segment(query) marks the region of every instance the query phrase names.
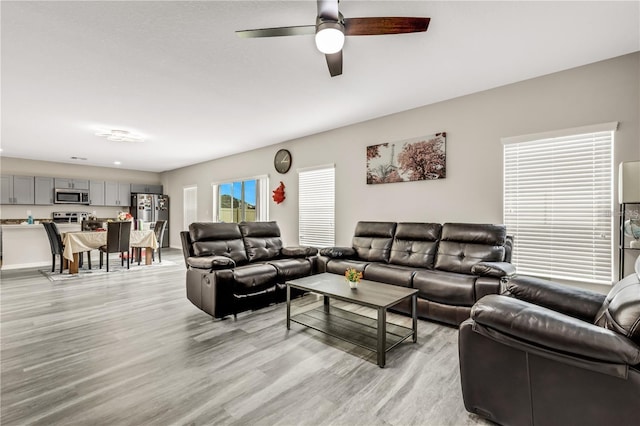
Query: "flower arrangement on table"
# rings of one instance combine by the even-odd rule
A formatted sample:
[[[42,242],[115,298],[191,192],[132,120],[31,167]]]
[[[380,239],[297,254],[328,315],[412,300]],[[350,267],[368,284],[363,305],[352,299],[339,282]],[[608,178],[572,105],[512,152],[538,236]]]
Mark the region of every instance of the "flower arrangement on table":
[[[133,218],[133,216],[128,212],[119,212],[117,217],[119,221],[131,221]]]
[[[363,276],[363,273],[359,271],[354,268],[348,268],[345,272],[345,277],[347,281],[348,281],[351,288],[356,288],[358,283],[359,283]]]

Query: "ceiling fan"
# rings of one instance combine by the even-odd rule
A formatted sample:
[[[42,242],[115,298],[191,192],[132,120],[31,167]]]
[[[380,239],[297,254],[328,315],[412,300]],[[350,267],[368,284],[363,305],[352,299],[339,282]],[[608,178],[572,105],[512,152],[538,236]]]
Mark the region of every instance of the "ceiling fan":
[[[237,36],[245,38],[272,37],[302,35],[315,35],[316,46],[325,55],[329,71],[332,77],[342,74],[342,50],[345,36],[372,35],[382,35],[421,32],[426,31],[431,18],[417,17],[377,17],[349,18],[345,19],[338,9],[338,0],[317,0],[318,13],[315,25],[296,26],[256,29],[236,31]]]

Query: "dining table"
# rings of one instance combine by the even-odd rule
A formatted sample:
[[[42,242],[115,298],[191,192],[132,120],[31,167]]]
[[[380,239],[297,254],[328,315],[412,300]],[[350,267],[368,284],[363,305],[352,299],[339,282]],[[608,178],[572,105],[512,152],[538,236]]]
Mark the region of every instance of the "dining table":
[[[79,257],[79,253],[96,249],[107,244],[107,230],[103,231],[77,231],[67,232],[63,234],[63,243],[64,247],[63,256],[69,267],[69,274],[78,274]],[[152,264],[152,259],[153,251],[158,248],[158,243],[154,231],[150,230],[132,230],[130,237],[130,246],[137,248],[145,248],[145,264],[148,265]]]

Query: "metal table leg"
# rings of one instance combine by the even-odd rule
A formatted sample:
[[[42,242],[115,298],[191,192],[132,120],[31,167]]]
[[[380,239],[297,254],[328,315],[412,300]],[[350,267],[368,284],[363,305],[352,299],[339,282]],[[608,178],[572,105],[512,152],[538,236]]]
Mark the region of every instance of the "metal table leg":
[[[385,365],[386,359],[386,308],[379,308],[378,311],[377,338],[377,363],[382,369]]]
[[[413,338],[413,342],[416,343],[417,341],[417,294],[412,295],[412,302],[411,300],[412,308],[412,318]]]
[[[324,312],[328,314],[330,311],[330,300],[329,296],[323,296],[324,300]]]
[[[290,295],[291,291],[290,286],[289,284],[286,284],[286,326],[289,331],[290,327],[290,301],[291,303]]]

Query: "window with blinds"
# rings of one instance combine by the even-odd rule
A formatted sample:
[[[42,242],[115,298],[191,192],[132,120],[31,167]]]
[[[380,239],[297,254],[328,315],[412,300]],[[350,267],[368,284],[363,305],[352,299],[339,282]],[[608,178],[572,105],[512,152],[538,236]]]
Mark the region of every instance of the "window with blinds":
[[[504,221],[510,234],[514,236],[514,247],[512,261],[516,266],[519,274],[602,284],[612,284],[612,244],[613,222],[612,218],[613,194],[613,140],[617,122],[543,135],[503,139],[504,145]]]
[[[197,186],[183,187],[183,230],[188,230],[190,224],[197,221]]]
[[[302,246],[327,247],[335,245],[335,170],[333,166],[300,170],[299,175],[299,243]]]

